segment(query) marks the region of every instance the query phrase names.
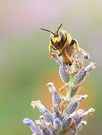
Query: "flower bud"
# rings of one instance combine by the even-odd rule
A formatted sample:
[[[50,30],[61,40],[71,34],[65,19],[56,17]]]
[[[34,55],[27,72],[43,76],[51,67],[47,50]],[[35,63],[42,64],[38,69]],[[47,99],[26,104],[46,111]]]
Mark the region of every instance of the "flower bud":
[[[89,95],[84,94],[86,95],[81,95],[77,98],[74,100],[78,103],[80,103],[85,100],[88,96]]]
[[[44,125],[39,121],[41,120],[37,120],[35,121],[36,123],[42,131],[43,134],[46,135],[50,135],[50,130]]]
[[[74,80],[74,84],[78,84],[84,81],[87,75],[87,73],[91,71],[96,68],[96,63],[92,62],[86,67],[81,69],[75,76]]]
[[[75,75],[74,82],[74,84],[78,84],[84,81],[87,75],[87,71],[83,68]]]
[[[61,121],[63,119],[63,115],[61,113],[60,108],[56,107],[54,107],[52,108],[53,112],[53,117],[55,118],[59,118]]]
[[[71,97],[72,97],[79,91],[80,87],[80,85],[75,85],[75,86],[71,88]]]
[[[34,123],[33,121],[27,118],[25,118],[24,120],[23,118],[23,123],[28,126],[29,126],[32,132],[36,134],[34,135],[41,135],[41,132],[39,128],[38,130],[38,128]]]
[[[82,117],[78,116],[74,119],[76,123],[76,127],[82,120]]]
[[[82,115],[85,111],[83,109],[79,109],[77,110],[71,114],[70,115],[71,118],[76,119],[76,117],[81,116],[82,116]]]
[[[66,112],[69,114],[73,113],[78,107],[81,102],[88,97],[86,96],[88,95],[83,95],[79,96],[79,97],[74,99],[67,105]]]
[[[90,109],[82,114],[83,119],[85,119],[89,116],[92,116],[95,111],[95,109],[91,108]]]
[[[62,121],[63,127],[64,130],[69,128],[71,125],[73,121],[72,118],[69,117],[69,115],[66,115],[63,119]]]
[[[64,63],[63,64],[62,60],[56,55],[53,57],[56,62],[60,65],[59,70],[59,74],[61,78],[64,83],[68,83],[68,82],[70,78],[70,76],[67,71],[68,69],[67,65]]]
[[[53,124],[54,128],[58,131],[60,132],[62,129],[62,123],[60,119],[59,118],[55,118]]]
[[[96,68],[96,63],[95,62],[91,62],[86,68],[85,66],[85,70],[88,72],[89,72],[94,69]]]
[[[78,107],[78,103],[74,101],[71,101],[67,106],[66,110],[67,114],[70,114],[74,112]]]
[[[31,105],[34,107],[36,106],[43,115],[45,120],[47,121],[45,122],[51,122],[52,124],[53,120],[53,117],[51,113],[42,105],[40,101],[32,101]]]
[[[60,77],[64,83],[68,83],[68,82],[70,78],[70,76],[67,71],[68,69],[65,63],[61,64],[63,65],[60,65],[59,69],[59,73]]]
[[[76,128],[78,132],[79,131],[86,125],[87,125],[87,122],[82,120],[77,126]]]
[[[52,98],[53,106],[59,106],[61,102],[61,98],[57,91],[56,90],[56,89],[53,83],[51,82],[50,81],[47,85],[49,90],[52,94]]]

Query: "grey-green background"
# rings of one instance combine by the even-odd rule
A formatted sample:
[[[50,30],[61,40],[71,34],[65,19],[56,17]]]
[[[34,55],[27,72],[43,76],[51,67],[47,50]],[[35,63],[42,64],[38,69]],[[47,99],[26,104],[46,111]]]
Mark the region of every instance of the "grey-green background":
[[[96,109],[95,115],[88,119],[88,125],[78,134],[83,135],[101,135],[102,133],[102,85],[101,87],[102,81],[102,1],[100,0],[50,0],[0,0],[0,135],[29,135],[32,133],[27,126],[23,125],[22,120],[24,117],[28,117],[34,120],[38,118],[39,114],[37,110],[33,110],[30,104],[32,99],[36,100],[39,99],[48,107],[51,101],[51,97],[45,85],[48,82],[52,80],[57,88],[61,87],[62,83],[59,78],[58,71],[58,65],[54,61],[49,59],[48,49],[49,33],[40,30],[41,27],[47,28],[52,30],[58,27],[63,22],[63,29],[67,30],[71,35],[79,41],[80,46],[89,52],[91,57],[91,61],[97,61],[97,67],[88,77],[86,83],[82,88],[81,93],[84,94],[84,93],[89,95],[88,100],[82,104],[82,108],[87,109],[91,107]]]

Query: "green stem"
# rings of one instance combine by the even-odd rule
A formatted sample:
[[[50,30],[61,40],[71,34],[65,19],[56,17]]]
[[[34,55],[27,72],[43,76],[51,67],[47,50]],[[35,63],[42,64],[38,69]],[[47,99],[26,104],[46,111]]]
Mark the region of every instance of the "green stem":
[[[66,87],[67,90],[67,92],[66,97],[68,101],[71,97],[71,90],[67,88]]]
[[[70,75],[70,81],[69,79],[68,86],[66,88],[67,92],[66,97],[68,101],[71,97],[71,88],[74,84],[73,79],[75,75],[73,74]]]

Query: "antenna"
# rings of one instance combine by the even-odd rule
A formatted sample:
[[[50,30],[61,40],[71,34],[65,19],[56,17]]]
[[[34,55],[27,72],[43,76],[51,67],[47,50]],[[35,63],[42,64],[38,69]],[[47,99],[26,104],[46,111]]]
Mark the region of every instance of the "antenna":
[[[47,29],[41,28],[41,30],[46,31],[52,33],[55,37],[55,34],[51,31]]]
[[[49,32],[53,34],[55,36],[53,37],[58,37],[58,32],[61,27],[63,24],[61,24],[57,29],[56,33],[54,33],[51,31],[47,29],[41,28],[41,30]]]
[[[57,31],[57,35],[58,37],[58,32],[60,28],[61,28],[63,24],[62,24],[58,27]]]

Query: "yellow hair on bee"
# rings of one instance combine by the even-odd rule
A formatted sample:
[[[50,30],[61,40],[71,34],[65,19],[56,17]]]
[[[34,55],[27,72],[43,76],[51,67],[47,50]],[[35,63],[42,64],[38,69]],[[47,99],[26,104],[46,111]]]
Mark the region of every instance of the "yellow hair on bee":
[[[62,41],[61,40],[61,36],[57,36],[59,37],[53,37],[52,40],[54,43]]]

